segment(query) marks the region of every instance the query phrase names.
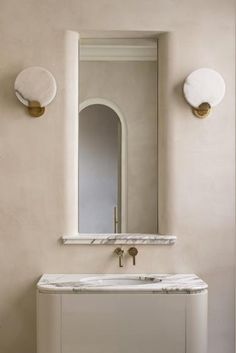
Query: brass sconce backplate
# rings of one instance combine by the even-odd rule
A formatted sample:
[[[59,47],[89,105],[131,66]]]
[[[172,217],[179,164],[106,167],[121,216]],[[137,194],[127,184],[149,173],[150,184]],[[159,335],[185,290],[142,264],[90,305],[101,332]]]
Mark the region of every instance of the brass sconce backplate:
[[[205,118],[209,115],[211,111],[211,107],[209,103],[203,103],[201,104],[200,104],[198,108],[196,108],[192,107],[192,110],[195,116],[201,119]]]
[[[41,107],[39,102],[35,101],[30,101],[32,102],[29,102],[28,110],[29,114],[33,117],[39,117],[43,115],[45,111],[45,107]]]

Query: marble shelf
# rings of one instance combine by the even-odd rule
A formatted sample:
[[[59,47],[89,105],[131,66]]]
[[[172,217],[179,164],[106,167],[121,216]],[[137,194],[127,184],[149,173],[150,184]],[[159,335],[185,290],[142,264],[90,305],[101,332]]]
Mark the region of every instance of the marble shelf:
[[[62,237],[63,244],[68,245],[77,245],[81,244],[94,245],[127,245],[133,244],[140,245],[172,245],[176,243],[177,237],[173,235],[144,234],[118,233],[120,234],[85,234],[67,235]]]

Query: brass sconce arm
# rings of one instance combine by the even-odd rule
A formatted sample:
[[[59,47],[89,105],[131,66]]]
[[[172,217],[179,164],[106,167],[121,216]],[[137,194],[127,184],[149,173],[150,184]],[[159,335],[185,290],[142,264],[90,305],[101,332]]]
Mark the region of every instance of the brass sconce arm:
[[[201,103],[198,108],[196,108],[192,107],[192,110],[195,116],[201,119],[206,117],[210,114],[211,110],[211,107],[209,103]]]

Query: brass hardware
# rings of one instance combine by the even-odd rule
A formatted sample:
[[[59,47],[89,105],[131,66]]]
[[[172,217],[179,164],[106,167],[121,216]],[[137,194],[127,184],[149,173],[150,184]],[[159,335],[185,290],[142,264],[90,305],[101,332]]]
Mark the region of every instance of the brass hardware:
[[[209,103],[203,102],[205,103],[200,104],[198,108],[196,108],[192,107],[192,112],[193,110],[194,115],[201,119],[205,118],[209,115],[211,111],[211,107]]]
[[[119,247],[117,247],[114,251],[114,252],[119,258],[119,267],[123,267],[122,261],[124,252],[124,250],[123,250]]]
[[[133,260],[133,264],[135,267],[136,263],[136,257],[138,253],[138,251],[136,247],[131,247],[128,251],[129,255],[132,256]]]
[[[39,117],[43,115],[45,111],[45,107],[41,107],[39,102],[37,101],[30,101],[28,106],[28,110],[29,114],[33,117]]]
[[[119,222],[118,215],[118,210],[117,206],[114,206],[113,213],[113,219],[114,229],[114,233],[118,233],[118,226]]]

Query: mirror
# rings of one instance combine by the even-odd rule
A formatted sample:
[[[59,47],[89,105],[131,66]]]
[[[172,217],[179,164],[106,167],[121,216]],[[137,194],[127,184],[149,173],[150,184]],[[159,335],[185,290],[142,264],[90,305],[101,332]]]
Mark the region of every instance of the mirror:
[[[80,75],[79,79],[80,89],[79,142],[79,233],[106,234],[114,233],[157,234],[157,108],[157,39],[105,38],[107,39],[81,39],[80,50]]]

